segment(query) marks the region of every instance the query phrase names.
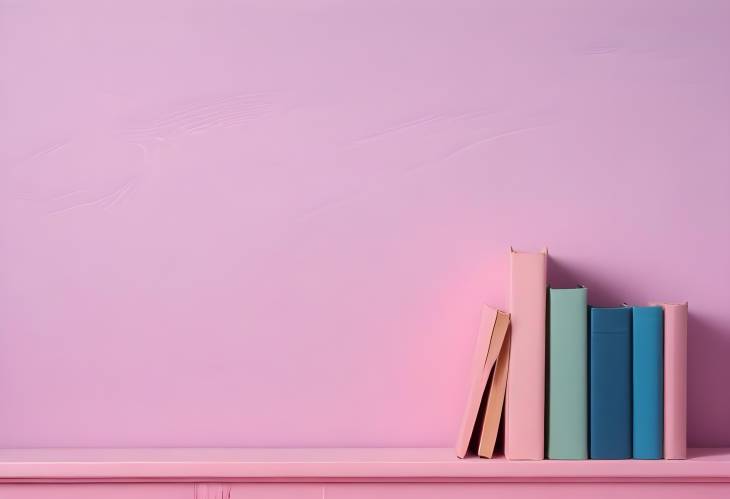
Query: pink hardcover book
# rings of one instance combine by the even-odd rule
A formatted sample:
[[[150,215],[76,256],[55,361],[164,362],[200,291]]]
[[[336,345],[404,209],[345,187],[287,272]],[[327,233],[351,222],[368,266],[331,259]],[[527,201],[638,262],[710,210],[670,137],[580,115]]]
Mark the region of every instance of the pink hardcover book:
[[[505,455],[508,459],[539,460],[544,458],[545,363],[547,270],[547,250],[544,249],[538,253],[517,252],[510,248],[511,283],[509,299],[511,319],[511,348],[508,371],[505,416]]]
[[[688,304],[660,304],[664,310],[664,459],[687,459],[687,440],[686,435],[687,425],[687,333]]]
[[[465,457],[475,426],[480,406],[490,374],[500,352],[509,326],[509,315],[485,305],[482,308],[480,326],[472,362],[471,375],[471,384],[467,402],[467,406],[463,416],[455,449],[459,458]]]

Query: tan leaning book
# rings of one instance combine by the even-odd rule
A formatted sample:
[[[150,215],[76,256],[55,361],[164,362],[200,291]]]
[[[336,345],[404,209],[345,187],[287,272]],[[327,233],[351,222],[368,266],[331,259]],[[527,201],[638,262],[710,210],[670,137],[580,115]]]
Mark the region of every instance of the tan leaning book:
[[[510,315],[485,305],[482,310],[481,322],[472,362],[471,385],[464,414],[455,448],[457,456],[461,458],[465,457],[474,435],[476,426],[485,427],[478,423],[479,412],[485,398],[485,389],[491,390],[491,386],[502,385],[501,401],[504,399],[504,381],[487,385],[491,374],[495,369],[495,365],[499,363],[500,353],[505,351],[503,345],[508,330]],[[488,443],[491,430],[491,422],[488,426],[489,430],[485,435],[485,450]],[[506,365],[503,359],[503,365],[499,372],[506,376]],[[496,408],[497,397],[492,404]],[[503,403],[499,402],[499,414]],[[495,417],[490,413],[490,421]],[[495,425],[499,426],[499,416]],[[489,408],[489,402],[485,407]],[[496,429],[494,433],[496,438]]]
[[[510,338],[509,331],[507,331],[495,365],[491,383],[488,389],[487,398],[482,417],[482,425],[478,448],[478,456],[486,458],[492,458],[494,451],[504,405],[509,361],[510,343]]]

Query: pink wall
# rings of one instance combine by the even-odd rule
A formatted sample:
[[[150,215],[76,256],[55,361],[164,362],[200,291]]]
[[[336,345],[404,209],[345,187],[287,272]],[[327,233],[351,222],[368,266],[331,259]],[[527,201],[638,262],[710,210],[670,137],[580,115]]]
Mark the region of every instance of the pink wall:
[[[467,389],[468,361],[483,301],[505,305],[508,248],[550,247],[553,284],[587,284],[594,304],[688,299],[690,304],[689,440],[694,446],[730,445],[730,398],[723,387],[730,378],[730,29],[730,3],[723,1],[532,1],[429,1],[128,1],[1,1],[0,6],[0,430],[0,446],[439,446],[453,443]]]

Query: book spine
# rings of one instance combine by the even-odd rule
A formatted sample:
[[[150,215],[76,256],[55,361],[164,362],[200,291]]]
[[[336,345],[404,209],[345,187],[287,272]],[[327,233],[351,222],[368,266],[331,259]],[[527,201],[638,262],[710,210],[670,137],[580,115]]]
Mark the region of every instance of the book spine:
[[[545,379],[545,342],[547,279],[547,252],[533,253],[524,253],[511,251],[510,266],[511,266],[510,307],[512,329],[510,358],[508,371],[505,416],[505,454],[508,459],[540,460],[544,458]]]
[[[631,346],[632,309],[624,308],[591,308],[590,369],[590,455],[592,459],[627,459],[632,457],[632,372]]]
[[[548,394],[547,455],[548,459],[588,459],[588,390],[587,381],[588,359],[587,312],[587,291],[584,287],[575,289],[549,289],[549,320]]]
[[[633,314],[633,420],[633,457],[639,459],[661,459],[663,455],[663,423],[664,419],[663,388],[664,369],[663,352],[663,312],[662,307],[633,307]]]
[[[687,459],[687,441],[686,437],[687,425],[687,334],[688,304],[663,304],[665,325],[664,334],[664,456],[667,459]]]

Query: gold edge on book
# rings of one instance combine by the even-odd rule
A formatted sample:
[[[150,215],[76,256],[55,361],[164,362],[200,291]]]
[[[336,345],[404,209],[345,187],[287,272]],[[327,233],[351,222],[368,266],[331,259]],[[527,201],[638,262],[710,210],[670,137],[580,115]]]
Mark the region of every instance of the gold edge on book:
[[[489,392],[487,395],[487,402],[482,420],[482,425],[477,453],[481,457],[488,458],[492,458],[494,451],[504,405],[506,390],[506,382],[508,374],[510,335],[506,333],[501,350],[494,368],[492,383],[489,388]]]
[[[510,315],[504,312],[497,310],[497,312],[493,326],[487,353],[484,363],[483,370],[488,372],[491,371],[496,363],[509,327],[510,319]]]

